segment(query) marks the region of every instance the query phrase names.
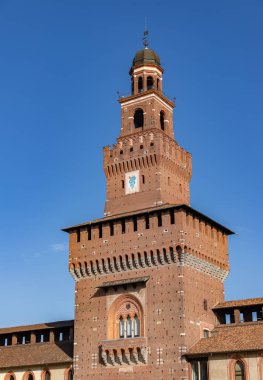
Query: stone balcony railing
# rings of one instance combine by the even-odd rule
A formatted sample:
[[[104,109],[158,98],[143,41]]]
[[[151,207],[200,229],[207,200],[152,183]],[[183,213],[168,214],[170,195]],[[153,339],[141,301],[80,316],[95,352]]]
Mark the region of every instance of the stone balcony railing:
[[[135,338],[120,339],[110,340],[102,340],[100,343],[100,354],[102,362],[105,366],[126,365],[146,364],[147,360],[147,346],[145,337],[137,337]]]

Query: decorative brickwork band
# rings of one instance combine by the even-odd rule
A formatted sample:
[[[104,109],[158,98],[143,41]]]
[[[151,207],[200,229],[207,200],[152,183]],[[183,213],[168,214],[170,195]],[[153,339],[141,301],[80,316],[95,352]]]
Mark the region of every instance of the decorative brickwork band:
[[[147,252],[132,254],[130,258],[128,255],[116,257],[93,261],[83,263],[71,264],[70,268],[70,272],[73,278],[76,282],[87,277],[100,276],[106,275],[110,273],[126,272],[153,266],[173,265],[182,266],[184,265],[194,269],[200,272],[205,273],[218,280],[224,282],[229,272],[217,266],[186,252],[182,253],[178,253],[172,247],[168,250],[164,249],[161,251],[157,249],[156,252],[151,251]]]

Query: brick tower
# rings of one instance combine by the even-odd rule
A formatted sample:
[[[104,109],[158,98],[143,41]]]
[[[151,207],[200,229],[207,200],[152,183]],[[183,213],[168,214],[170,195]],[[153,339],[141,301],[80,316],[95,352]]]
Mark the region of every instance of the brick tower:
[[[75,299],[74,380],[92,379],[111,380],[133,379],[172,380],[187,379],[187,365],[182,358],[182,354],[203,335],[207,335],[214,325],[214,318],[210,308],[224,299],[224,280],[228,272],[228,259],[227,236],[233,232],[203,214],[191,208],[189,204],[189,185],[191,177],[191,155],[178,145],[173,135],[173,115],[174,103],[162,93],[163,70],[158,55],[146,46],[135,55],[130,72],[132,87],[130,96],[120,98],[121,112],[121,130],[116,145],[104,148],[104,169],[107,181],[107,193],[104,218],[63,229],[70,234],[69,269],[76,282]]]

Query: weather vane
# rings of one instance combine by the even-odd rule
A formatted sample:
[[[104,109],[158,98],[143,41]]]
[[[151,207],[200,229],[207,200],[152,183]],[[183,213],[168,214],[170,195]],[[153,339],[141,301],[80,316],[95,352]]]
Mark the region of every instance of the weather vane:
[[[146,49],[146,46],[147,48],[149,44],[148,42],[148,38],[149,32],[147,28],[147,20],[145,17],[145,27],[143,39],[143,43]]]

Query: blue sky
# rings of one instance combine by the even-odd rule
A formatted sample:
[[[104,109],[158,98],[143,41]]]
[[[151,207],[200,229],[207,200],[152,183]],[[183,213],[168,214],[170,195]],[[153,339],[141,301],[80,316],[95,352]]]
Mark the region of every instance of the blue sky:
[[[226,282],[226,298],[231,299],[263,296],[262,281],[262,248],[263,242],[262,213],[262,166],[263,116],[262,112],[263,68],[263,4],[261,0],[184,1],[172,0],[152,1],[89,0],[0,0],[0,158],[0,204],[1,306],[0,327],[74,318],[74,283],[68,272],[68,237],[60,228],[103,216],[105,193],[105,180],[102,168],[102,146],[114,143],[120,129],[120,111],[116,92],[128,93],[130,81],[128,73],[133,56],[142,46],[142,37],[146,16],[150,33],[150,45],[160,56],[164,70],[164,92],[171,97],[177,96],[174,123],[175,136],[179,143],[193,154],[193,176],[191,186],[191,205],[238,233],[229,240],[231,272]]]

